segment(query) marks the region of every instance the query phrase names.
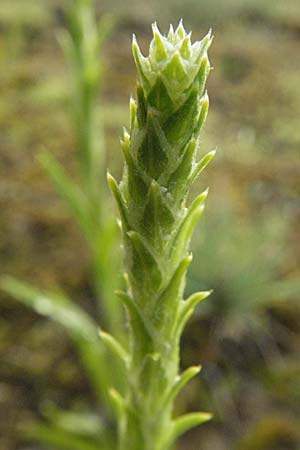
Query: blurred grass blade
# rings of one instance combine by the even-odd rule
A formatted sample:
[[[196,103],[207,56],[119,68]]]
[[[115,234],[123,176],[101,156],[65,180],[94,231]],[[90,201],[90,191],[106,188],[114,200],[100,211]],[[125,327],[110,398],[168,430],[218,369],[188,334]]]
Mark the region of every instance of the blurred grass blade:
[[[100,441],[98,442],[81,436],[74,432],[68,432],[56,426],[47,424],[35,423],[30,425],[26,424],[26,429],[22,430],[22,434],[25,435],[26,439],[38,441],[49,446],[52,448],[58,448],[62,450],[111,450],[111,447]]]
[[[51,424],[60,428],[65,431],[70,432],[74,432],[75,429],[77,434],[88,436],[94,438],[100,435],[104,430],[104,423],[99,415],[85,410],[74,411],[72,410],[68,411],[60,409],[51,403],[47,403],[42,409],[43,416],[48,419]]]
[[[99,398],[105,401],[106,405],[110,405],[110,399],[107,390],[107,386],[111,385],[112,381],[110,371],[110,367],[107,363],[107,353],[105,348],[101,343],[99,339],[97,325],[83,310],[61,294],[53,293],[46,293],[34,288],[30,285],[19,281],[11,277],[6,276],[1,278],[1,288],[14,297],[40,314],[50,318],[60,324],[67,330],[74,342],[78,350],[86,370]]]
[[[66,174],[64,169],[56,159],[48,152],[44,152],[39,155],[39,161],[52,180],[60,196],[64,199],[73,215],[86,235],[89,231],[89,225],[87,217],[88,208],[87,207],[87,199],[82,191]]]
[[[98,50],[101,50],[102,45],[112,32],[115,25],[115,19],[112,15],[108,14],[104,14],[100,19],[97,25],[98,25]]]

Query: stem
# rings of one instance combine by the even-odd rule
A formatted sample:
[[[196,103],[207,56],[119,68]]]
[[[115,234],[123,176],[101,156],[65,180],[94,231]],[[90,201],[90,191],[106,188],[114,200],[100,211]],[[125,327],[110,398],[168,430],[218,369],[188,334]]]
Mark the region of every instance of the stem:
[[[212,39],[209,33],[201,42],[192,43],[181,22],[175,32],[171,26],[167,37],[161,35],[156,25],[153,25],[153,39],[150,45],[150,54],[147,58],[142,55],[134,37],[133,52],[138,72],[137,101],[130,100],[130,132],[125,131],[121,145],[125,159],[125,171],[120,185],[109,175],[108,181],[120,212],[128,274],[127,291],[119,294],[127,309],[131,336],[129,356],[126,361],[127,391],[124,399],[118,396],[119,432],[119,450],[167,450],[181,433],[209,419],[210,415],[206,413],[190,413],[175,419],[172,417],[174,400],[181,387],[199,371],[193,367],[182,375],[178,375],[180,352],[179,344],[181,333],[196,304],[207,296],[209,292],[193,294],[187,301],[183,297],[186,273],[192,258],[189,252],[189,242],[196,223],[203,211],[207,190],[201,194],[186,208],[186,202],[190,186],[214,155],[210,151],[198,164],[195,160],[199,139],[199,134],[206,117],[208,108],[208,97],[203,91],[210,68],[206,52]]]
[[[120,335],[120,324],[122,316],[122,312],[118,303],[113,301],[113,290],[116,284],[117,265],[113,256],[117,251],[115,222],[107,207],[104,176],[105,174],[103,164],[105,151],[102,124],[97,122],[96,115],[97,92],[101,76],[101,63],[99,57],[99,53],[102,42],[108,31],[109,22],[103,18],[100,27],[94,17],[94,2],[90,0],[73,0],[73,6],[68,13],[69,27],[69,36],[65,37],[65,50],[72,68],[73,82],[73,101],[72,108],[74,128],[77,144],[81,178],[81,187],[87,203],[87,210],[85,216],[88,226],[84,231],[91,255],[91,269],[92,281],[97,298],[99,317],[103,326]]]
[[[178,344],[174,342],[165,343],[162,337],[157,336],[157,344],[152,343],[151,348],[145,349],[132,347],[132,360],[128,370],[130,377],[128,381],[128,392],[126,402],[126,412],[121,423],[120,434],[120,450],[161,450],[166,449],[165,445],[165,441],[172,427],[172,405],[162,408],[163,401],[167,396],[169,390],[169,386],[173,385],[178,371]],[[140,336],[133,335],[133,340]]]

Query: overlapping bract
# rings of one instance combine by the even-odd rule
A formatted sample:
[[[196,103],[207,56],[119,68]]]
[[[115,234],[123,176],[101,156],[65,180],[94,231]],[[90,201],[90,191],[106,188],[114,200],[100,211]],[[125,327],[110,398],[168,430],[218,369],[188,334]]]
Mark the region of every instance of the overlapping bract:
[[[139,80],[147,97],[150,97],[161,84],[170,98],[177,106],[183,103],[187,97],[192,84],[198,81],[200,86],[199,93],[203,89],[205,82],[203,75],[209,71],[209,65],[207,57],[207,51],[211,43],[212,38],[210,32],[200,41],[196,41],[193,45],[191,42],[191,33],[187,34],[183,26],[181,21],[175,32],[171,25],[167,37],[163,36],[155,23],[152,27],[153,31],[153,38],[150,44],[149,57],[144,57],[141,52],[134,36],[133,41],[133,53],[138,72]]]
[[[205,84],[210,68],[207,51],[212,39],[210,33],[201,41],[191,44],[191,35],[187,34],[181,22],[175,32],[171,26],[167,37],[162,36],[155,23],[153,27],[153,37],[148,58],[142,56],[134,37],[133,52],[138,72],[137,101],[131,99],[130,106],[131,119],[130,132],[125,131],[121,144],[126,163],[124,175],[119,189],[116,183],[110,181],[119,205],[128,249],[129,273],[133,283],[144,297],[146,291],[152,296],[159,286],[170,279],[172,273],[186,252],[193,224],[202,211],[206,193],[202,194],[188,211],[183,206],[190,186],[197,176],[213,156],[214,152],[208,153],[198,164],[195,160],[198,146],[199,132],[205,120],[208,109],[208,95],[203,93]],[[164,258],[160,257],[163,250]],[[173,250],[176,241],[176,251]]]

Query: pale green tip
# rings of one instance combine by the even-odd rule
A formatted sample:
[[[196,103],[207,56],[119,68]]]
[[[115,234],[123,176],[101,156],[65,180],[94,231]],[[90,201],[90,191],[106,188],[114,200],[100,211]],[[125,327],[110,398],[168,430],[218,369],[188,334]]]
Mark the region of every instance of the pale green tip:
[[[194,377],[196,375],[199,374],[202,369],[202,365],[196,365],[198,366],[194,365],[196,366],[191,366],[190,368],[191,374],[193,374]]]

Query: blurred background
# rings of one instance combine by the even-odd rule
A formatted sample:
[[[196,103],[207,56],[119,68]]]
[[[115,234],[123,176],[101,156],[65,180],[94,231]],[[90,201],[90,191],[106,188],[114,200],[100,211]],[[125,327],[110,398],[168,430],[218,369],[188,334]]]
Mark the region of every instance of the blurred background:
[[[186,28],[193,30],[194,39],[201,37],[212,27],[215,37],[209,56],[213,67],[208,84],[211,108],[202,136],[202,152],[217,148],[217,156],[195,187],[195,191],[211,186],[205,214],[195,234],[193,245],[194,260],[189,275],[186,292],[214,288],[212,297],[202,304],[186,329],[182,344],[182,368],[199,362],[204,366],[201,375],[186,388],[178,403],[178,409],[196,410],[200,408],[214,412],[214,420],[188,433],[181,439],[179,449],[187,450],[300,450],[300,444],[300,189],[300,7],[299,0],[262,1],[258,0],[131,0],[98,0],[98,14],[109,13],[113,19],[114,27],[103,49],[103,77],[99,102],[99,116],[104,123],[108,166],[113,173],[121,174],[122,159],[118,141],[123,125],[128,125],[128,98],[134,93],[135,69],[131,53],[131,36],[134,31],[145,50],[150,37],[150,25],[155,19],[164,33],[182,17]],[[66,66],[57,37],[65,25],[66,0],[0,0],[0,171],[0,250],[1,274],[10,274],[44,288],[61,286],[89,312],[93,300],[89,282],[86,247],[80,233],[37,160],[37,156],[44,147],[50,150],[76,178],[77,171],[73,136],[68,113],[69,84]],[[0,298],[0,450],[60,450],[26,443],[18,430],[25,421],[42,417],[45,401],[73,410],[83,404],[92,409],[95,399],[73,346],[61,326],[40,316],[2,292]]]

